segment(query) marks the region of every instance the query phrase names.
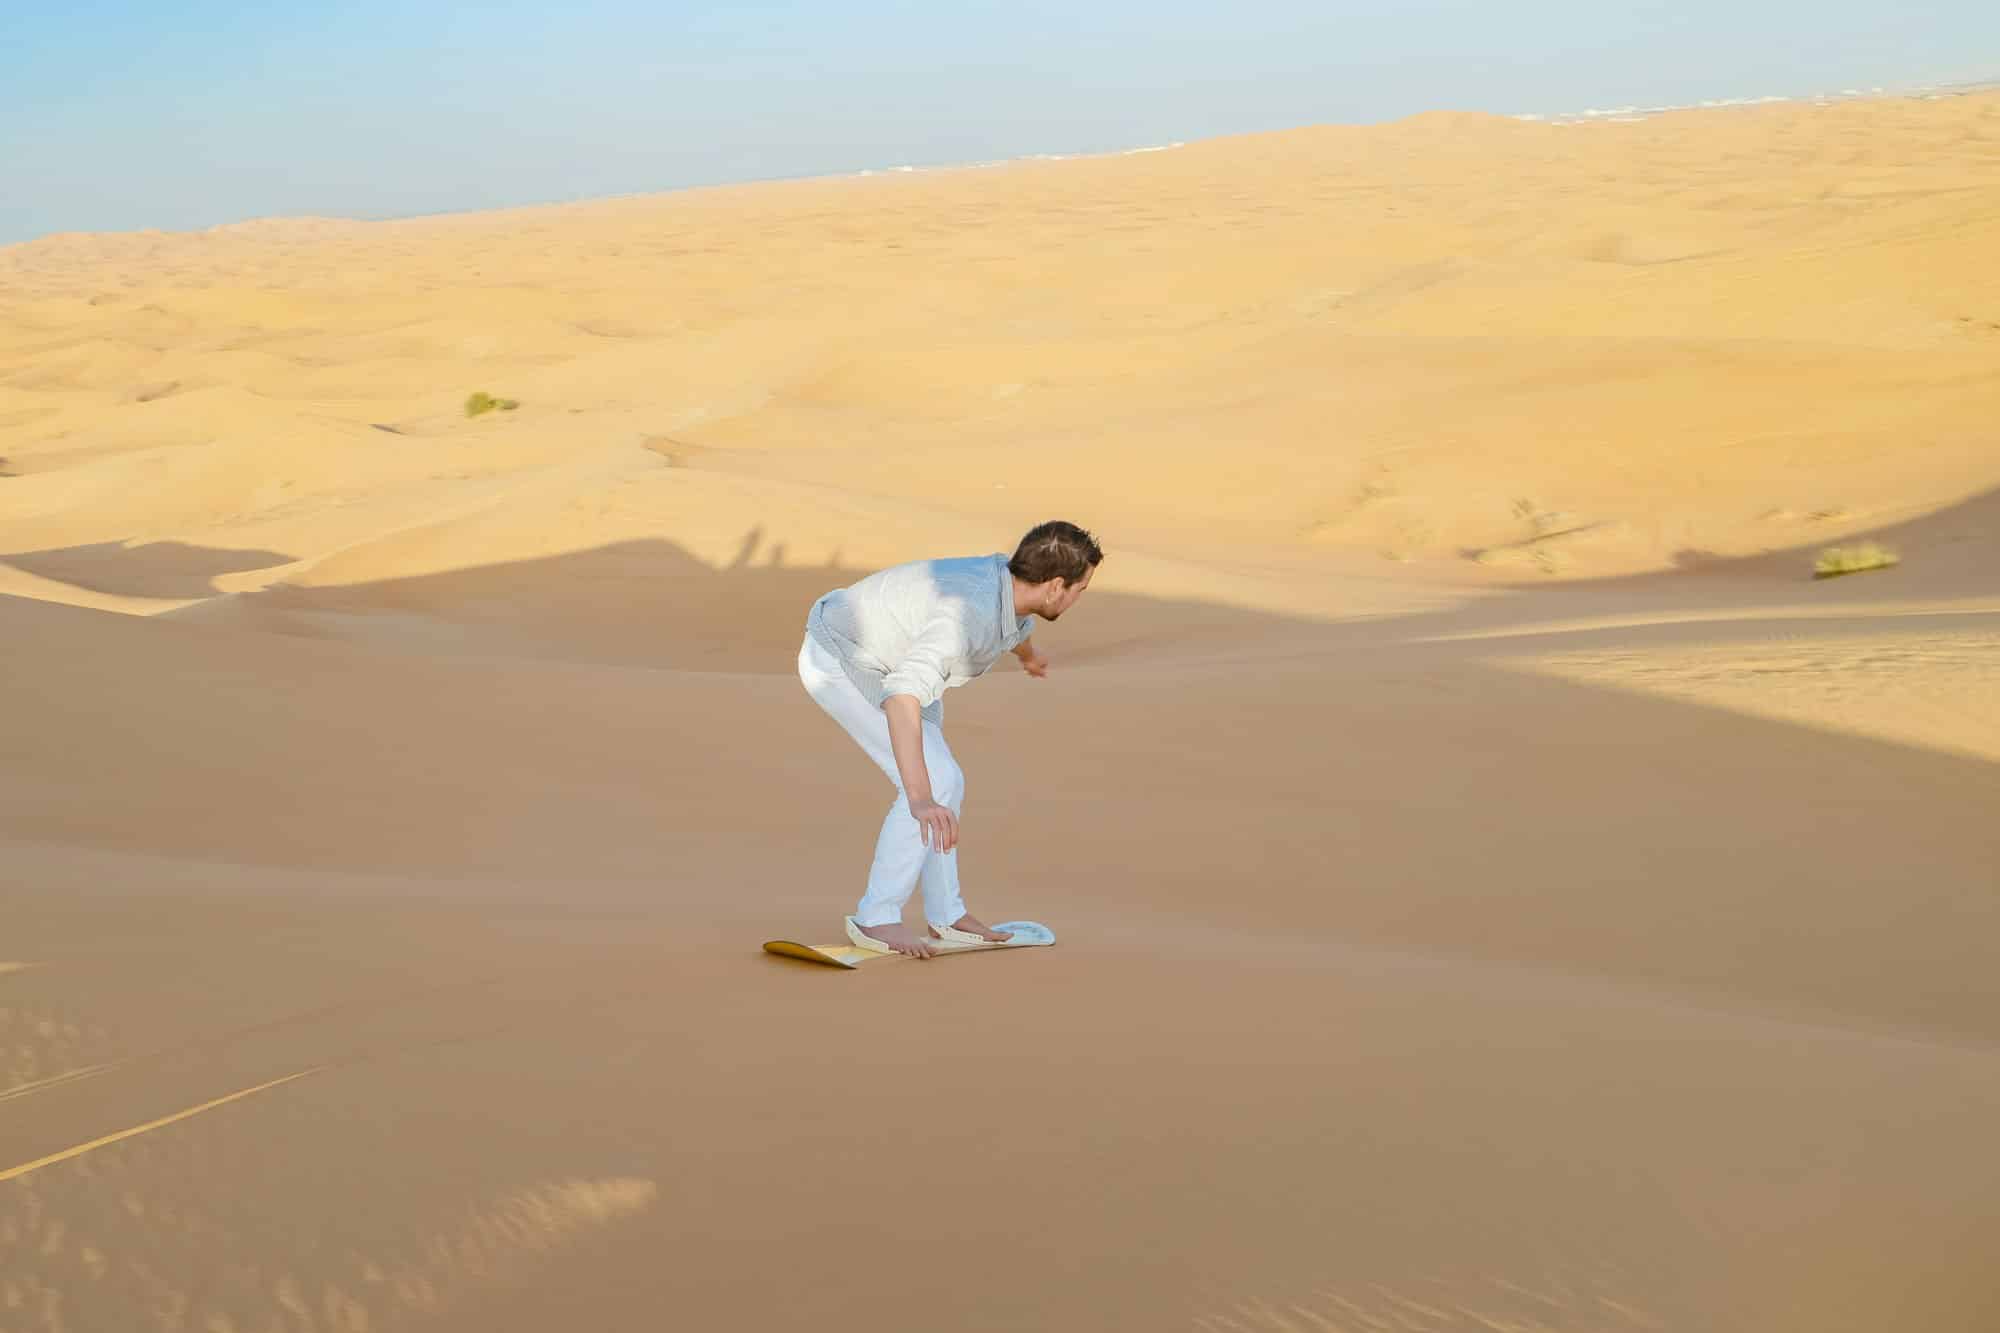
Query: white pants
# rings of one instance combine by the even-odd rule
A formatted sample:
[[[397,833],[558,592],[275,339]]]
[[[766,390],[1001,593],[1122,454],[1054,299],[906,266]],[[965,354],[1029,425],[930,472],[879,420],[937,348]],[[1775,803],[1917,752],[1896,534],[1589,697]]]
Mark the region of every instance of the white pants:
[[[893,752],[887,714],[867,700],[830,653],[808,634],[798,657],[799,678],[815,702],[847,731],[896,787],[896,795],[881,825],[866,890],[854,914],[857,924],[869,927],[900,922],[904,905],[921,880],[926,918],[933,925],[950,926],[965,915],[955,851],[945,854],[926,847],[921,824],[911,815]],[[963,806],[964,776],[937,725],[921,722],[923,753],[936,801],[959,816]]]

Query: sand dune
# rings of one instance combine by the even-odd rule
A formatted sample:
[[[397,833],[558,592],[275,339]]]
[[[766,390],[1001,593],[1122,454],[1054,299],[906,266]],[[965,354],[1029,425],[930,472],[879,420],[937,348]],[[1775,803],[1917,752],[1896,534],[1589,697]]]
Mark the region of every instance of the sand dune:
[[[748,187],[389,223],[278,219],[186,235],[62,236],[0,251],[0,996],[0,1330],[734,1328],[1342,1330],[1983,1330],[2000,1324],[1992,1121],[2000,1106],[2000,727],[2000,96],[1681,112],[1632,123],[1548,125],[1461,114],[1192,144],[1159,153]],[[835,975],[759,955],[764,937],[838,934],[885,794],[789,674],[807,604],[889,560],[997,549],[1053,514],[1098,529],[1112,555],[1080,609],[1041,633],[1051,680],[1006,671],[950,698],[948,728],[970,777],[963,856],[974,910],[1051,922],[1059,948]],[[1856,537],[1894,546],[1894,569],[1816,583],[1814,553]],[[521,403],[468,419],[475,389]]]

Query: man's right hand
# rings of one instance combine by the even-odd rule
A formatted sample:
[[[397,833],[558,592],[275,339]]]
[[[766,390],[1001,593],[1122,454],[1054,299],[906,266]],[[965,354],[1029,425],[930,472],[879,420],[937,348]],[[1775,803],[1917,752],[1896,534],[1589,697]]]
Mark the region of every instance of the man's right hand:
[[[954,849],[958,838],[958,825],[956,817],[949,808],[932,800],[911,799],[908,803],[910,812],[920,825],[920,834],[927,848],[941,852],[949,852]]]

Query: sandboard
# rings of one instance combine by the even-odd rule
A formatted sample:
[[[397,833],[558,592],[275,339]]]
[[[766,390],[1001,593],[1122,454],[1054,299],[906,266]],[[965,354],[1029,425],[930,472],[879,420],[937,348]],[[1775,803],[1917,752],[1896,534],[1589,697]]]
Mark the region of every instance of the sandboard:
[[[784,940],[771,940],[761,946],[767,953],[850,969],[870,961],[888,959],[915,961],[902,954],[878,952],[861,948],[850,943],[819,945],[810,945]],[[1012,921],[995,924],[993,930],[1013,932],[1010,939],[1000,943],[963,943],[931,939],[930,943],[940,956],[953,954],[1049,946],[1055,944],[1055,936],[1048,927],[1032,921]]]

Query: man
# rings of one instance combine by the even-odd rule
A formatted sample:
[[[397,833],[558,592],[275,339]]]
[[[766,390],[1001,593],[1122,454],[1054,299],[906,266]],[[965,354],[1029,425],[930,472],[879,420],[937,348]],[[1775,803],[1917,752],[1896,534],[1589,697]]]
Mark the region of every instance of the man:
[[[1045,678],[1049,665],[1029,639],[1033,616],[1053,623],[1085,593],[1103,554],[1094,536],[1075,525],[1055,520],[1028,531],[1013,554],[927,561],[895,566],[825,595],[812,605],[799,660],[799,677],[814,701],[848,732],[898,789],[881,827],[865,893],[848,924],[849,937],[863,947],[927,958],[936,952],[929,939],[1003,941],[1008,938],[970,915],[961,896],[956,855],[965,779],[942,733],[942,692],[985,674],[1005,651],[1015,653],[1031,676]],[[918,936],[902,924],[903,905],[921,881],[930,938]]]

